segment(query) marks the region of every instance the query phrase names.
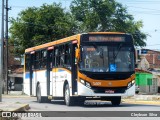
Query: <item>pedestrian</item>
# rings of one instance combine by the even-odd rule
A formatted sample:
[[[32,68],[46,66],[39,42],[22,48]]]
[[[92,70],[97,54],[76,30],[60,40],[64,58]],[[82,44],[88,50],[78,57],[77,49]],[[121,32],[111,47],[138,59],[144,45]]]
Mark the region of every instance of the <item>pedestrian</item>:
[[[11,79],[9,82],[9,89],[11,92],[12,83]]]

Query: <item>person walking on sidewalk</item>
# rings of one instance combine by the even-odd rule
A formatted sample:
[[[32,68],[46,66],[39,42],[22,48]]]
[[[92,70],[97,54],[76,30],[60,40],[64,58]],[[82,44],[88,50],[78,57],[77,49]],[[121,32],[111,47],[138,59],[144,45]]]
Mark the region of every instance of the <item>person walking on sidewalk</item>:
[[[12,88],[12,81],[10,80],[8,85],[9,87],[10,92]]]

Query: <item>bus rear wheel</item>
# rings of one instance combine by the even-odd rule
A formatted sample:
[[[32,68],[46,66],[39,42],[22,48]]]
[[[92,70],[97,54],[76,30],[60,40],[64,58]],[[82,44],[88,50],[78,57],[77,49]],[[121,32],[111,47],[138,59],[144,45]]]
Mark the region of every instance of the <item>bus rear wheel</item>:
[[[48,103],[52,101],[48,99],[48,97],[43,96],[42,98],[41,94],[41,90],[40,83],[37,87],[37,95],[36,93],[37,97],[37,102],[42,103]]]
[[[111,100],[112,105],[115,106],[119,106],[121,102],[121,97],[113,97]]]
[[[37,102],[41,103],[42,99],[41,94],[41,89],[39,84],[37,87],[37,94],[36,92],[37,98]]]

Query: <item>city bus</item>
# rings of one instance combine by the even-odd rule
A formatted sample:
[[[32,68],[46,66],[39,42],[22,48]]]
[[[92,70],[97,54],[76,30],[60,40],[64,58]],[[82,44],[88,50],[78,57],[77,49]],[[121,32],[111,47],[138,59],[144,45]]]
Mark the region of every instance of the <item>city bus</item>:
[[[52,100],[64,100],[65,104],[69,106],[76,104],[83,104],[87,100],[98,99],[102,100],[111,101],[112,105],[120,105],[122,96],[131,96],[135,94],[135,52],[132,35],[127,33],[115,32],[90,32],[88,33],[78,34],[51,42],[30,48],[25,50],[24,80],[24,93],[32,96],[36,96],[39,103],[44,102],[49,102]]]

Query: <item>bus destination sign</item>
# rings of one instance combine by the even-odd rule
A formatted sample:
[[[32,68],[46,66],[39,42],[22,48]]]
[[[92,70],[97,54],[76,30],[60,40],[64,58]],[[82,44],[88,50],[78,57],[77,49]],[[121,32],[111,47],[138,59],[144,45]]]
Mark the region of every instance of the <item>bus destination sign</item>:
[[[125,41],[125,37],[119,36],[89,36],[89,41],[94,42],[103,42],[101,41],[108,42],[124,42]]]

